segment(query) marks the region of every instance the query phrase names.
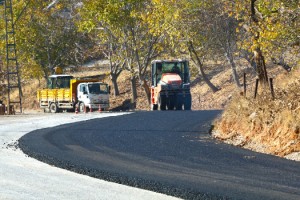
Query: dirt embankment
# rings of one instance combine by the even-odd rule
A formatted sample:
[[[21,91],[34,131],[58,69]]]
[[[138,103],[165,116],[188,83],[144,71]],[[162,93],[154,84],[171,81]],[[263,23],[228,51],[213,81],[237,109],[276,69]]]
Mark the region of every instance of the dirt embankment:
[[[215,122],[215,127],[213,132],[213,136],[226,142],[227,143],[239,146],[256,151],[296,160],[300,160],[300,104],[299,100],[300,94],[300,77],[299,79],[300,70],[298,69],[289,74],[281,74],[275,77],[275,99],[272,98],[268,87],[261,89],[256,99],[239,95],[235,95],[232,101],[227,106],[221,117]]]

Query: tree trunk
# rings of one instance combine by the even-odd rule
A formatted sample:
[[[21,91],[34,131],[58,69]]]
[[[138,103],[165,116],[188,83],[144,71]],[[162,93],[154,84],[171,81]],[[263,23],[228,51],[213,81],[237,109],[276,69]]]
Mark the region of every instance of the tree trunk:
[[[266,69],[265,61],[264,56],[263,56],[261,51],[260,48],[257,48],[254,52],[254,56],[256,64],[256,71],[258,75],[259,83],[260,81],[261,85],[266,86],[268,85],[268,77]]]
[[[254,71],[256,71],[256,64],[253,58],[254,56],[254,54],[253,53],[246,50],[242,50],[241,53],[242,51],[242,58],[243,58],[250,64]]]
[[[241,87],[241,86],[237,72],[235,63],[233,59],[233,56],[231,55],[228,54],[230,53],[226,53],[226,57],[228,61],[231,66],[232,71],[232,75],[235,83],[236,83],[237,87]]]
[[[150,101],[151,97],[151,94],[150,89],[146,81],[147,80],[142,80],[142,85],[145,91],[149,106],[151,103],[151,99]]]
[[[256,15],[255,4],[255,2],[258,0],[251,0],[251,18],[254,24],[253,29],[253,37],[254,35],[253,42],[254,44],[258,44],[255,49],[253,53],[254,53],[254,57],[256,65],[256,71],[258,75],[259,82],[265,87],[268,85],[268,77],[265,62],[264,55],[263,57],[262,52],[259,43],[260,36],[259,21]]]
[[[134,52],[136,61],[138,68],[138,77],[140,81],[141,86],[143,87],[146,94],[146,95],[148,102],[149,106],[151,104],[150,97],[151,99],[150,89],[145,79],[144,80],[144,75],[146,71],[148,65],[144,63],[142,65],[140,62],[140,57],[139,55],[138,48],[135,48]],[[135,33],[132,28],[132,33],[134,40],[134,46],[137,47],[138,47],[136,40]],[[149,52],[146,57],[148,58],[145,60],[149,60]],[[152,46],[151,44],[150,46]]]
[[[119,94],[119,90],[117,82],[117,78],[118,78],[116,74],[112,74],[111,72],[110,77],[111,75],[111,80],[113,85],[114,91],[114,96],[118,96]]]
[[[46,83],[50,74],[51,76],[51,71],[49,74],[50,69],[49,71],[49,68],[42,63],[40,63],[40,64],[42,68],[41,68],[44,74],[43,77],[45,80]]]
[[[189,42],[189,50],[191,54],[191,56],[194,55],[196,59],[196,62],[194,59],[193,61],[198,65],[200,73],[200,75],[202,75],[204,81],[210,88],[213,92],[215,92],[219,90],[219,88],[218,88],[212,84],[208,78],[207,77],[205,73],[203,68],[203,64],[198,56],[196,51],[195,50],[193,46],[193,43],[191,42]]]
[[[132,100],[131,98],[132,103],[135,103],[137,99],[137,90],[136,83],[136,79],[135,75],[131,75],[131,86],[132,96]]]

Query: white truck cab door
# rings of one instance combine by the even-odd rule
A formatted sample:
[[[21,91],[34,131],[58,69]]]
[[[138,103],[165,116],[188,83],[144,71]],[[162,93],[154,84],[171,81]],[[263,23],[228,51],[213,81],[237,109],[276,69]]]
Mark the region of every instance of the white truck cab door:
[[[83,102],[87,101],[85,100],[89,98],[88,97],[87,85],[85,84],[79,84],[77,89],[78,95],[78,100]]]

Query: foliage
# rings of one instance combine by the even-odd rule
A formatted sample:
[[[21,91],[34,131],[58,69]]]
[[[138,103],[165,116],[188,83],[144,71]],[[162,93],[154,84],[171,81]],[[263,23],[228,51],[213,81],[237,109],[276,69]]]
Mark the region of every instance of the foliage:
[[[21,65],[22,78],[45,77],[52,73],[53,67],[58,66],[63,67],[71,65],[75,65],[76,66],[82,63],[88,56],[86,55],[88,50],[94,48],[93,45],[88,36],[78,32],[73,22],[76,17],[76,13],[73,13],[74,8],[72,7],[76,6],[73,1],[58,3],[50,9],[47,9],[48,4],[52,1],[44,1],[40,0],[34,1],[20,0],[22,1],[13,1],[13,8],[15,23],[16,38],[19,62]],[[5,41],[1,40],[1,48],[5,48]],[[1,26],[4,26],[4,20],[1,20]],[[3,35],[5,35],[5,30],[0,29],[4,31]]]
[[[300,30],[299,21],[299,0],[253,0],[249,1],[237,0],[208,1],[200,0],[127,0],[123,1],[105,0],[92,1],[86,0],[82,1],[76,0],[60,1],[51,8],[46,9],[51,1],[38,0],[34,1],[20,0],[13,0],[16,23],[16,33],[19,57],[23,76],[34,77],[47,76],[55,66],[79,65],[85,60],[103,53],[110,58],[112,63],[122,63],[126,61],[126,69],[142,82],[147,75],[150,60],[159,57],[163,58],[178,57],[188,57],[191,43],[202,66],[205,59],[224,59],[224,54],[232,54],[229,59],[232,64],[239,50],[236,46],[249,52],[259,46],[267,58],[278,58],[285,57],[287,50],[295,55],[299,52],[299,34]],[[0,54],[5,55],[4,21],[0,20]],[[254,2],[255,17],[251,11],[251,2]],[[114,73],[119,73],[122,69],[118,68]],[[3,13],[3,6],[0,6],[0,12]],[[296,55],[293,59],[298,59]]]
[[[81,11],[82,21],[78,24],[82,31],[83,30],[90,32],[96,31],[101,42],[103,44],[107,45],[110,50],[110,55],[114,57],[112,61],[115,62],[122,59],[126,61],[126,69],[131,72],[132,83],[135,83],[134,79],[138,78],[141,82],[145,82],[146,73],[152,59],[154,59],[163,50],[160,46],[162,36],[158,31],[154,31],[150,27],[154,24],[150,21],[148,21],[152,6],[151,1],[144,0],[118,1],[108,1],[104,0],[102,1],[83,1],[84,5]],[[144,83],[146,93],[148,96],[147,87]],[[133,101],[135,101],[135,96],[133,93]]]
[[[236,31],[241,31],[246,30],[250,35],[246,41],[241,41],[240,44],[246,49],[254,50],[258,45],[270,58],[275,53],[279,53],[290,46],[299,43],[299,16],[299,0],[256,0],[254,1],[256,16],[251,16],[251,7],[250,1],[236,0],[238,1],[224,1],[225,10],[230,16],[234,16],[240,22],[240,26]],[[260,37],[256,40],[252,38]],[[258,23],[254,23],[256,19]]]

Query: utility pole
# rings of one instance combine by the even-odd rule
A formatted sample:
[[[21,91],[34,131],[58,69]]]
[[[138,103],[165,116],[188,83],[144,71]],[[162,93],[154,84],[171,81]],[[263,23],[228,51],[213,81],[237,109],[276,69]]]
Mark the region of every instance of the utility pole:
[[[4,67],[3,63],[3,59],[0,55],[0,103],[1,105],[4,100],[6,92],[4,91],[6,90],[5,83]]]
[[[15,33],[15,27],[13,15],[13,11],[12,0],[0,0],[0,5],[4,6],[5,31],[6,35],[5,34],[6,44],[6,70],[4,74],[7,83],[2,86],[6,88],[7,96],[7,113],[8,115],[16,113],[13,105],[19,105],[20,113],[22,113],[22,91],[19,70],[19,66],[17,58],[16,44]]]
[[[5,86],[5,80],[4,71],[3,58],[4,57],[0,56],[0,104],[2,104],[3,100],[4,102],[6,92],[5,91],[6,87]],[[0,6],[3,6],[4,4],[4,0],[0,0]]]

